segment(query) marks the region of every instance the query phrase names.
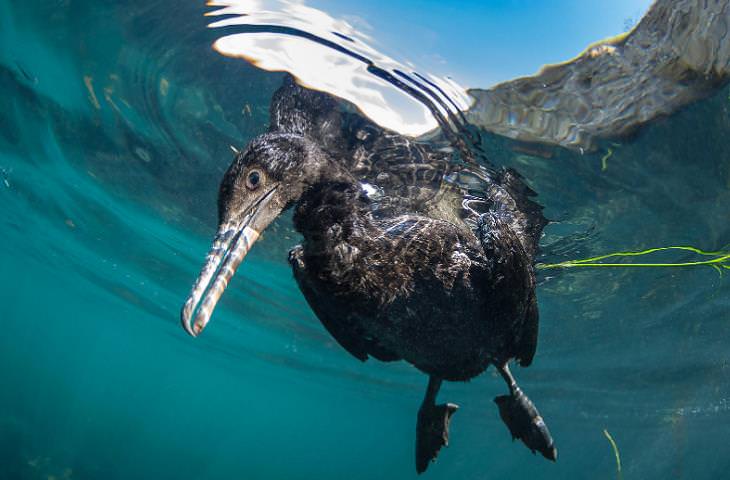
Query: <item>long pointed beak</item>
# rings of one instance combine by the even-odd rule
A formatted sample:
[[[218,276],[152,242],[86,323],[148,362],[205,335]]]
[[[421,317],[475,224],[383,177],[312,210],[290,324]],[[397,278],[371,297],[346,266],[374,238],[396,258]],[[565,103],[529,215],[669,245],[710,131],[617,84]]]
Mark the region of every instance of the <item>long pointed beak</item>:
[[[276,187],[274,187],[261,197],[252,208],[250,213],[239,223],[225,223],[220,225],[200,273],[181,312],[181,322],[184,329],[193,337],[198,336],[208,323],[215,307],[237,269],[260,235],[259,231],[253,227],[258,216],[264,209]]]
[[[206,326],[217,303],[237,269],[259,236],[259,232],[246,225],[242,228],[228,224],[220,227],[214,239],[201,271],[181,312],[181,321],[184,328],[190,335],[196,337]]]

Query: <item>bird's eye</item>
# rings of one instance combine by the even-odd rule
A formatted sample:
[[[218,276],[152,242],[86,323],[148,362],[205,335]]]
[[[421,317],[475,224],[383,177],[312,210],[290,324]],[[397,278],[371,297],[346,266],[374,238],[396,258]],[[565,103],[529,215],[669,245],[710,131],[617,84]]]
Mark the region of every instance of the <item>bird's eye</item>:
[[[246,181],[246,186],[251,190],[258,188],[260,184],[261,176],[260,172],[257,170],[251,170],[248,174]]]

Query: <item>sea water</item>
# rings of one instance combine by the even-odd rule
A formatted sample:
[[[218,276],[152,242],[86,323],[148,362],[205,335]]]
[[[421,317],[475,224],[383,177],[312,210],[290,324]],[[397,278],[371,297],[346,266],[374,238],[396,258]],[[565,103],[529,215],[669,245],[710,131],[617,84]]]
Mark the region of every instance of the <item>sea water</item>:
[[[215,226],[217,185],[232,156],[228,145],[240,147],[267,128],[269,100],[283,77],[213,53],[202,5],[181,2],[173,8],[144,3],[60,2],[0,2],[0,305],[0,479],[415,479],[413,460],[416,413],[427,378],[406,363],[358,362],[333,341],[307,306],[286,263],[287,250],[299,241],[287,215],[267,230],[237,274],[204,334],[193,340],[179,326],[179,311],[204,257]],[[461,405],[452,422],[450,443],[423,478],[476,479],[567,479],[728,478],[730,467],[730,279],[708,268],[542,270],[538,286],[541,326],[537,356],[530,369],[514,368],[519,383],[544,414],[560,453],[555,465],[512,441],[491,399],[506,392],[503,381],[491,371],[468,383],[446,383],[438,398]],[[666,245],[691,245],[710,251],[730,244],[730,92],[726,89],[619,142],[605,142],[597,151],[583,154],[554,149],[547,155],[530,154],[507,140],[483,134],[482,147],[494,164],[516,167],[536,192],[550,222],[542,242],[542,263]],[[658,259],[692,260],[688,254]]]

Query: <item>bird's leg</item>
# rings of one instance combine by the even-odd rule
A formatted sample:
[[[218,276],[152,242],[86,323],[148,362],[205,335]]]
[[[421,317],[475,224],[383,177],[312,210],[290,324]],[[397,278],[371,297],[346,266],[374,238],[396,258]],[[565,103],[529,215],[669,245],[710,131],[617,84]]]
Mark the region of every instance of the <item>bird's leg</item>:
[[[506,362],[501,366],[497,366],[498,370],[510,388],[510,395],[499,396],[494,399],[499,408],[500,415],[514,439],[519,438],[533,453],[537,450],[547,459],[555,461],[557,457],[557,452],[553,440],[543,419],[534,405],[518,386],[510,371]]]
[[[451,417],[458,408],[455,404],[449,403],[436,405],[435,401],[442,382],[441,378],[430,376],[426,393],[418,413],[416,447],[416,469],[419,474],[426,470],[430,462],[436,458],[441,447],[448,445],[448,431]]]

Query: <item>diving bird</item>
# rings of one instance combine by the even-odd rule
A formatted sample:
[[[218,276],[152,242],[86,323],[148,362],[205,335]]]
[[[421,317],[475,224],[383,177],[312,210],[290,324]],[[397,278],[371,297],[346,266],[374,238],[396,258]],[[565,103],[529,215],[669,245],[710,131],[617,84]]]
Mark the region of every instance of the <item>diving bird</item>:
[[[218,199],[219,225],[204,265],[180,314],[185,331],[196,337],[205,328],[218,301],[235,272],[263,230],[287,208],[294,208],[294,226],[304,239],[288,253],[293,275],[309,305],[326,329],[344,349],[362,362],[371,357],[385,362],[405,360],[429,377],[416,422],[416,470],[421,474],[448,441],[450,420],[458,407],[452,403],[437,404],[436,398],[443,381],[467,381],[493,365],[507,383],[508,393],[495,398],[499,413],[512,436],[552,461],[558,457],[555,444],[538,410],[518,385],[508,366],[513,359],[523,367],[530,365],[535,354],[538,334],[538,309],[533,261],[545,222],[541,207],[530,198],[535,195],[513,169],[490,169],[452,160],[453,152],[413,140],[375,125],[351,107],[328,94],[303,88],[288,76],[271,101],[271,127],[236,155],[221,182]]]

